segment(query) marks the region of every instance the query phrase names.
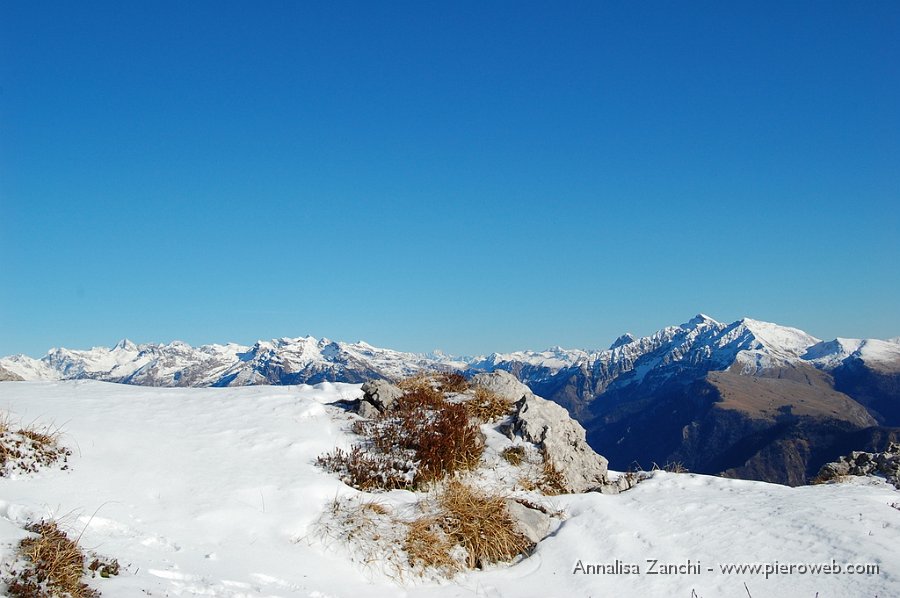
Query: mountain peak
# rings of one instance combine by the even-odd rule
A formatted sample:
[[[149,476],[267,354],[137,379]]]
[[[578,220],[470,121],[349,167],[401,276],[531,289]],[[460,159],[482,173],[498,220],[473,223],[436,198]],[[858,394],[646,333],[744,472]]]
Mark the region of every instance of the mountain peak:
[[[611,350],[631,343],[635,341],[636,337],[630,332],[626,332],[626,333],[620,336],[610,345],[609,349]]]
[[[122,338],[113,348],[113,350],[133,351],[137,349],[137,345],[130,340],[126,338]]]
[[[694,328],[700,326],[719,325],[720,323],[714,319],[707,315],[702,313],[698,313],[681,327],[688,328]]]

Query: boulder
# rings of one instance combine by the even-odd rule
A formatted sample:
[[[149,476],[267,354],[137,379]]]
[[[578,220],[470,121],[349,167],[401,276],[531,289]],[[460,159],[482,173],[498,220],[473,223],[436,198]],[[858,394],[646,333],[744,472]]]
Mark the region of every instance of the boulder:
[[[388,380],[371,380],[363,384],[361,388],[364,394],[359,403],[358,412],[362,417],[370,418],[390,408],[396,400],[404,394],[403,390],[387,381]]]
[[[516,522],[520,532],[526,536],[530,541],[536,544],[546,537],[550,532],[551,520],[550,516],[541,510],[529,507],[513,499],[505,499],[507,509],[512,519]]]
[[[511,373],[501,370],[497,370],[490,373],[483,373],[475,375],[471,381],[472,385],[481,387],[492,392],[510,403],[515,403],[524,397],[529,396],[534,396],[531,390]]]
[[[504,431],[511,438],[517,435],[539,447],[547,461],[560,473],[566,491],[576,493],[594,490],[601,490],[614,493],[618,491],[618,486],[609,482],[607,475],[608,460],[598,454],[587,444],[585,429],[569,415],[565,409],[557,404],[530,393],[519,400],[512,423],[508,425]]]

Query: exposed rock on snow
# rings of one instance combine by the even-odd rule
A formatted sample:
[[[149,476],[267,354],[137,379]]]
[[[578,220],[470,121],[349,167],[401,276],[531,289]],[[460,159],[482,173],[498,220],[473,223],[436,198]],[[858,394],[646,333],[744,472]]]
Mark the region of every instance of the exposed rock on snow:
[[[861,476],[881,474],[898,489],[900,489],[900,443],[890,443],[884,452],[874,453],[859,451],[853,451],[849,455],[840,457],[838,461],[825,464],[821,469],[817,477],[820,481],[834,480],[846,475]]]
[[[526,536],[530,541],[536,544],[542,540],[550,533],[551,525],[551,517],[546,513],[538,509],[529,507],[516,500],[510,499],[505,500],[507,509],[510,515],[516,522],[520,532]]]
[[[484,373],[475,375],[472,379],[473,385],[482,387],[511,403],[515,403],[524,397],[534,395],[530,388],[521,382],[511,373],[502,370],[498,370],[490,373]]]
[[[358,412],[362,417],[369,418],[376,416],[379,413],[391,408],[394,402],[404,394],[403,390],[387,381],[378,379],[380,380],[371,380],[363,384],[361,388],[364,394],[359,403]]]
[[[0,382],[5,381],[22,381],[23,379],[22,377],[7,370],[0,365]]]
[[[539,447],[545,458],[561,475],[564,486],[567,491],[576,493],[597,490],[608,492],[618,492],[618,486],[610,484],[607,475],[608,460],[593,451],[587,443],[585,429],[572,418],[565,409],[554,403],[541,398],[529,392],[517,403],[517,411],[513,417],[513,421],[506,427],[506,433],[511,438],[517,435]]]

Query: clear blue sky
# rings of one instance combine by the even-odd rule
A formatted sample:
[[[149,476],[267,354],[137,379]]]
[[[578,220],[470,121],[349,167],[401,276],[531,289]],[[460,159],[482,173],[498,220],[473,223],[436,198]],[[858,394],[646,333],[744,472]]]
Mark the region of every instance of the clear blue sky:
[[[42,354],[52,346],[110,345],[125,336],[137,341],[237,342],[309,334],[403,349],[472,353],[551,346],[603,347],[624,330],[644,334],[703,312],[727,322],[745,315],[803,328],[822,338],[900,336],[900,6],[899,2],[588,2],[584,3],[462,2],[58,2],[3,2],[0,10],[0,353]]]

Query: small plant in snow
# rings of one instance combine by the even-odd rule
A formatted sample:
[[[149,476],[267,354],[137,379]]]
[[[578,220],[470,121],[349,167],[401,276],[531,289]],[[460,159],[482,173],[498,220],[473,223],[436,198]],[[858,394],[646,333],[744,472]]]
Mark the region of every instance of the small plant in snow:
[[[484,447],[480,431],[471,421],[463,403],[450,403],[440,391],[426,385],[420,385],[409,391],[397,400],[391,409],[370,420],[356,421],[354,431],[365,439],[364,444],[355,446],[348,453],[339,449],[319,457],[317,463],[325,469],[339,474],[346,483],[362,490],[424,487],[456,472],[474,468],[479,464]]]
[[[20,541],[17,552],[18,559],[11,568],[12,577],[6,580],[8,595],[13,598],[53,598],[63,596],[71,598],[95,598],[100,596],[100,592],[88,586],[83,580],[90,570],[92,576],[98,574],[103,578],[119,574],[119,563],[115,560],[110,561],[93,554],[91,564],[86,566],[86,556],[76,540],[71,540],[55,521],[41,521],[25,528],[35,534]]]
[[[25,474],[36,473],[41,467],[49,467],[61,462],[61,469],[68,469],[67,459],[72,454],[69,449],[59,446],[60,431],[49,428],[39,428],[33,425],[25,427],[11,425],[9,415],[5,414],[0,417],[0,477],[7,477],[13,474]]]

